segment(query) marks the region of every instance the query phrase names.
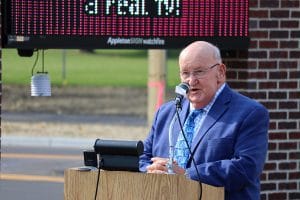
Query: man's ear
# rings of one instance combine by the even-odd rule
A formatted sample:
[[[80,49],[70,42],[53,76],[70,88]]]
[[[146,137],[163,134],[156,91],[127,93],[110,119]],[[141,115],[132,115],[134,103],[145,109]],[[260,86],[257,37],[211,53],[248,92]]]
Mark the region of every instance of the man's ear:
[[[219,68],[218,66],[218,71],[217,76],[218,80],[223,81],[225,81],[226,77],[226,65],[222,63],[223,64],[220,64]]]

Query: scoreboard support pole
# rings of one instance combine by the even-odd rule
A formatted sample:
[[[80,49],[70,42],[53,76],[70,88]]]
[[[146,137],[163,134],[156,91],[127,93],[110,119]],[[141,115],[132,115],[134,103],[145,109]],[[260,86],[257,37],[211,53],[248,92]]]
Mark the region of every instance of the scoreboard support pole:
[[[165,99],[166,73],[166,50],[158,49],[151,49],[149,50],[148,51],[148,105],[147,112],[148,126],[151,126],[154,114],[161,104],[164,103]]]

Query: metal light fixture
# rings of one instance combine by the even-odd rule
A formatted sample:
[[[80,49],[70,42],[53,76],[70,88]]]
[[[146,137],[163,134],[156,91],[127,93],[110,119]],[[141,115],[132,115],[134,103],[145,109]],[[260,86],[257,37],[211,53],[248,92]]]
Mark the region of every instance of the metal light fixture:
[[[39,51],[37,51],[37,56],[34,64],[32,69],[31,86],[31,96],[51,96],[51,87],[50,78],[47,71],[46,73],[44,70],[44,50],[42,50],[42,72],[36,72],[38,73],[34,74],[34,69],[37,63],[37,62],[39,55]]]

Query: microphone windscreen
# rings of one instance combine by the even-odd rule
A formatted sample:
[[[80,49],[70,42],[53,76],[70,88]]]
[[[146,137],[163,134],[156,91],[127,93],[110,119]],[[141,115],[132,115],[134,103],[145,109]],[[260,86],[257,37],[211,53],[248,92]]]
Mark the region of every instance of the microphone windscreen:
[[[183,96],[186,97],[187,92],[188,94],[189,89],[189,85],[186,83],[180,83],[179,85],[175,87],[175,93]]]

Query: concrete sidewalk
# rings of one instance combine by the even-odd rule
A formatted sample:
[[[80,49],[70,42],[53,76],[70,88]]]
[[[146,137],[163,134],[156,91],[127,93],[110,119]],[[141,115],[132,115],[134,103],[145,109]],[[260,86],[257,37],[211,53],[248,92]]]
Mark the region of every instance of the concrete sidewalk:
[[[1,116],[1,121],[22,122],[51,122],[55,123],[56,122],[74,124],[78,123],[91,124],[98,123],[116,125],[144,126],[147,125],[147,119],[143,117],[140,117],[132,115],[119,115],[113,114],[91,115],[74,115],[58,114],[48,113],[20,112],[8,112],[2,111]]]
[[[61,147],[72,148],[89,149],[93,149],[94,144],[96,139],[73,138],[67,137],[52,137],[32,136],[2,136],[1,139],[1,145],[6,146],[20,146],[41,147]]]

